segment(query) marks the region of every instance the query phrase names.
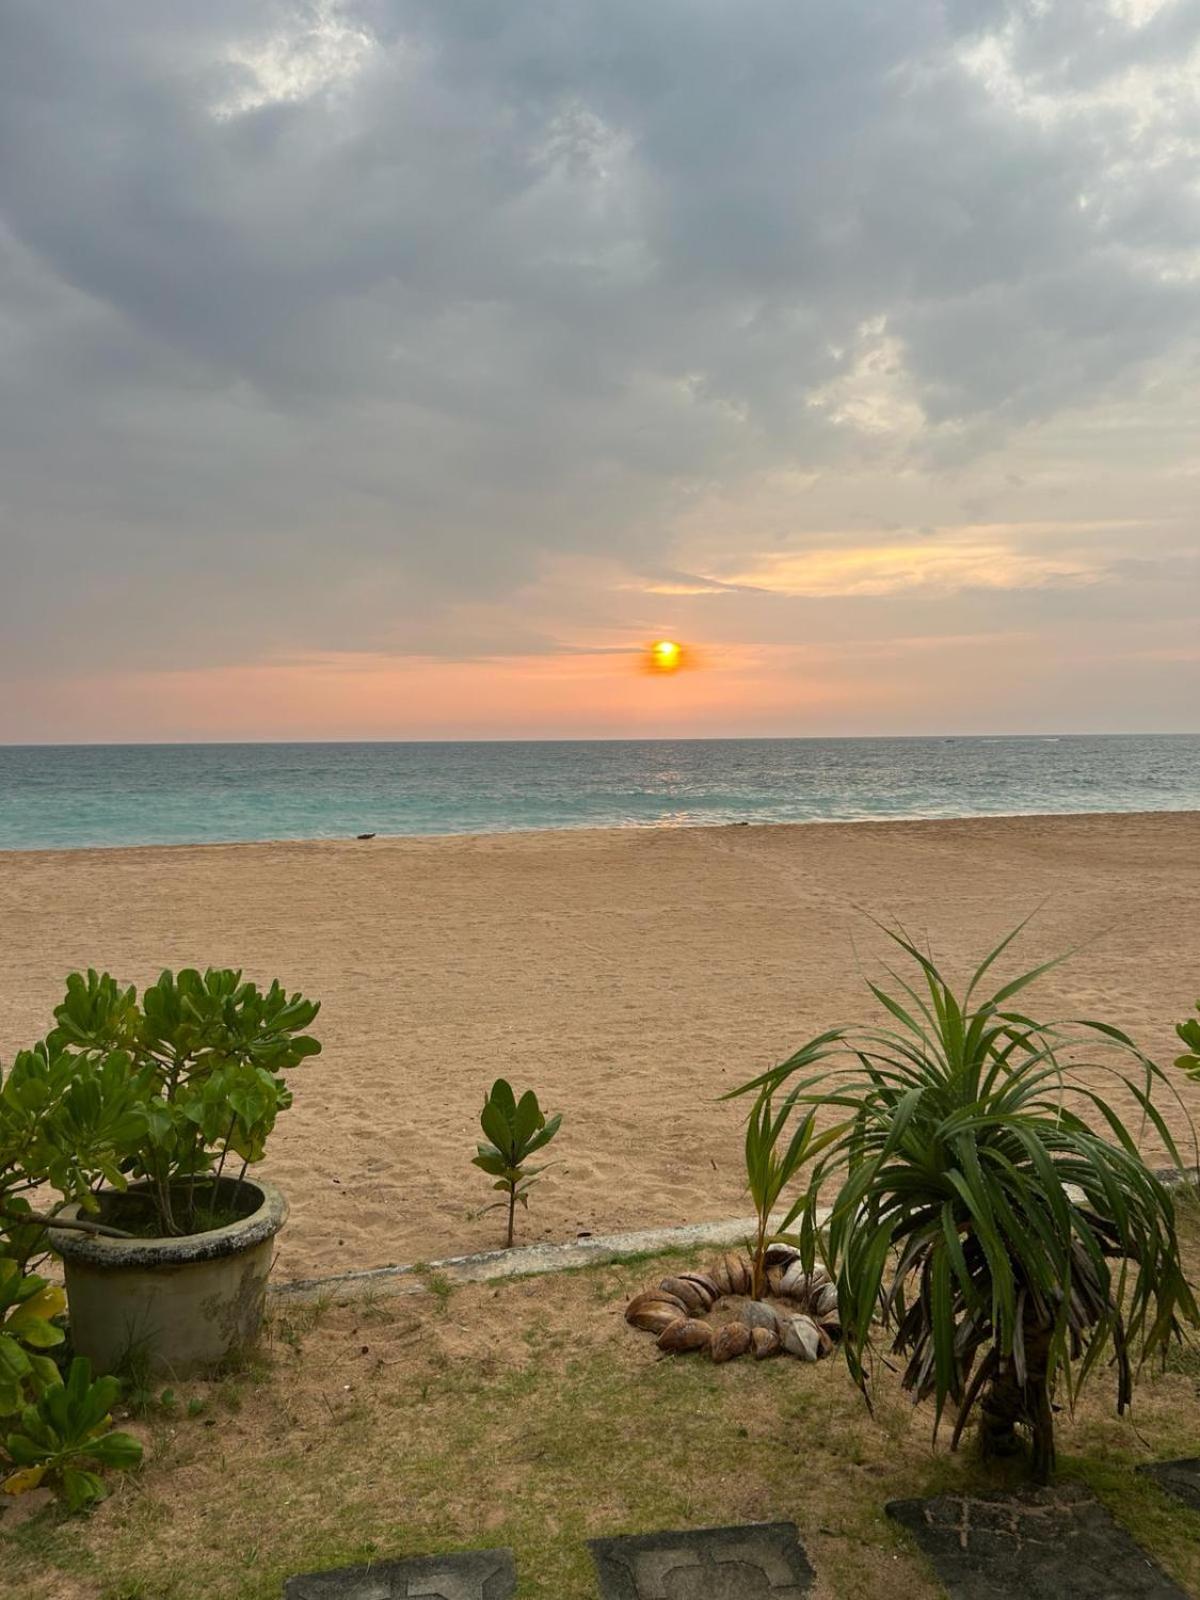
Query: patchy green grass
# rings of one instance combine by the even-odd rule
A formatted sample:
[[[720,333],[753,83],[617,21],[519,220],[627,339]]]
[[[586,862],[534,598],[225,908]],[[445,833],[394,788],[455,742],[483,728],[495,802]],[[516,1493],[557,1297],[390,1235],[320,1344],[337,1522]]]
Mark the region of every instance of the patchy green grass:
[[[628,1330],[619,1314],[628,1295],[663,1275],[659,1259],[443,1292],[279,1307],[255,1356],[205,1382],[174,1382],[169,1404],[158,1394],[134,1425],[146,1442],[146,1465],[88,1519],[63,1519],[51,1508],[0,1517],[0,1594],[41,1600],[277,1600],[286,1574],[388,1556],[511,1544],[527,1600],[590,1600],[595,1592],[586,1539],[607,1533],[775,1518],[795,1519],[818,1574],[820,1600],[931,1600],[940,1592],[882,1508],[890,1498],[1017,1481],[1012,1467],[987,1475],[972,1453],[931,1445],[929,1412],[912,1409],[886,1366],[878,1368],[875,1416],[868,1413],[837,1358],[809,1367],[790,1360],[717,1366],[696,1357],[661,1359],[650,1336]],[[1061,1475],[1085,1480],[1182,1585],[1200,1593],[1200,1520],[1132,1471],[1139,1461],[1195,1452],[1200,1426],[1200,1365],[1185,1351],[1162,1371],[1146,1374],[1133,1421],[1115,1419],[1102,1373],[1060,1437]]]

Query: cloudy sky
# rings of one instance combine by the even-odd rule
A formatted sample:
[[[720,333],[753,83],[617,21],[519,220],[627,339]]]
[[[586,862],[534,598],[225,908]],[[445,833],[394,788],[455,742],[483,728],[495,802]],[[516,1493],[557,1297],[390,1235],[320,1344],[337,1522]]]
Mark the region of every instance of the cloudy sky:
[[[231,0],[0,0],[0,740],[278,738],[1200,729],[1200,0]],[[656,679],[636,670],[641,648],[663,635],[689,642],[694,670]]]

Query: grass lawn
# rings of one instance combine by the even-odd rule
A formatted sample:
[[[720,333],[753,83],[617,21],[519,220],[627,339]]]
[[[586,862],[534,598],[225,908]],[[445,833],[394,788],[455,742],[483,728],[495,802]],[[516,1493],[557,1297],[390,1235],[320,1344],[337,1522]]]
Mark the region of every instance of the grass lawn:
[[[875,1417],[868,1413],[837,1356],[814,1366],[785,1359],[715,1366],[699,1357],[660,1358],[651,1336],[628,1329],[620,1315],[627,1297],[680,1264],[675,1257],[487,1286],[432,1285],[431,1294],[277,1308],[259,1354],[218,1379],[180,1383],[166,1403],[147,1396],[134,1427],[146,1441],[142,1472],[114,1480],[113,1496],[89,1518],[63,1518],[51,1507],[12,1507],[0,1517],[0,1595],[42,1600],[277,1600],[286,1574],[362,1560],[470,1546],[510,1545],[516,1553],[522,1595],[547,1600],[589,1600],[595,1593],[586,1538],[602,1534],[784,1518],[797,1522],[824,1600],[923,1600],[940,1594],[924,1563],[882,1513],[889,1499],[1014,1480],[985,1473],[971,1451],[930,1445],[930,1412],[912,1408],[887,1368],[878,1370]],[[1132,1470],[1136,1462],[1200,1451],[1200,1353],[1187,1349],[1140,1385],[1133,1420],[1115,1418],[1107,1374],[1098,1374],[1076,1417],[1060,1419],[1060,1477],[1084,1479],[1182,1586],[1200,1595],[1200,1515],[1181,1508]],[[1189,1256],[1200,1266],[1200,1225],[1187,1223]]]

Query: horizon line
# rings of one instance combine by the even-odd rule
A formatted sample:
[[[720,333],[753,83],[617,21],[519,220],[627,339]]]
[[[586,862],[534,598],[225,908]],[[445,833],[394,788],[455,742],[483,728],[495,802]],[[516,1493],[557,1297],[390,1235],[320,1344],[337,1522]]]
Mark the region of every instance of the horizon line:
[[[651,743],[876,742],[917,742],[927,740],[1052,740],[1148,738],[1177,739],[1200,738],[1200,729],[1128,730],[1074,730],[981,732],[943,731],[920,733],[809,734],[768,734],[540,736],[454,737],[426,739],[398,738],[281,738],[0,741],[0,750],[146,749],[294,747],[373,746],[536,745],[647,744]]]

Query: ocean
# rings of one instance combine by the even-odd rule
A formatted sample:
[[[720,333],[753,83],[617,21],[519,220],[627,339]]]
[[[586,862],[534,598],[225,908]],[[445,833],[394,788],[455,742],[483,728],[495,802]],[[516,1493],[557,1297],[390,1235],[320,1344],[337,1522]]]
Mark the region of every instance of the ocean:
[[[839,821],[1042,813],[1200,809],[1200,736],[1125,736],[684,740],[456,743],[303,743],[0,747],[0,849],[24,849],[351,836],[360,833],[412,835],[556,828]]]

